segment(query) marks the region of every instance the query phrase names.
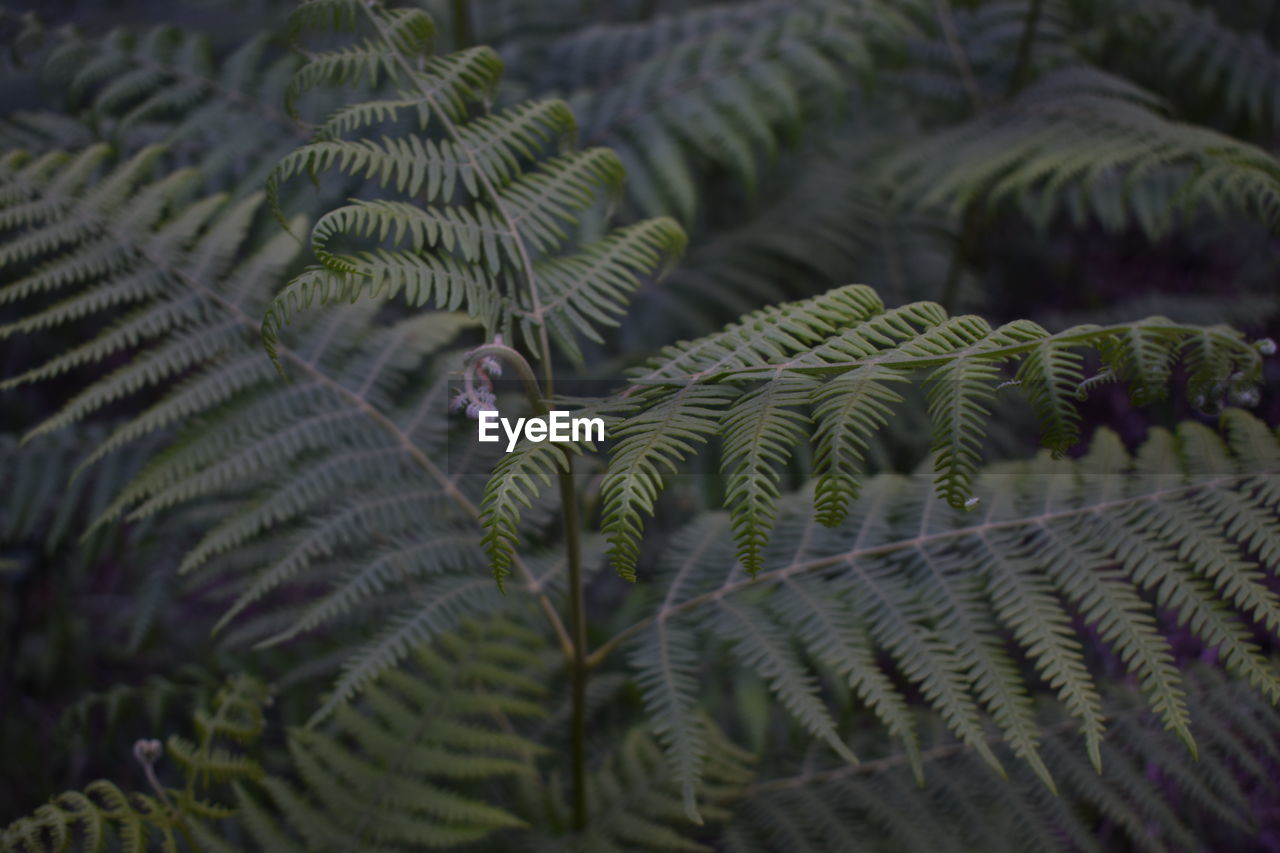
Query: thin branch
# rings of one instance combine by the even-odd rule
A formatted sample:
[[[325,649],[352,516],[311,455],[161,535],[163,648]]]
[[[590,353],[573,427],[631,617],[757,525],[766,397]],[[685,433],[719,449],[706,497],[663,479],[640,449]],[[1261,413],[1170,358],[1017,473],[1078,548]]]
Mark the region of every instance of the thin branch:
[[[471,18],[469,7],[469,0],[452,0],[452,10],[454,45],[454,50],[461,50],[471,47],[475,41],[472,33]]]
[[[1009,82],[1006,98],[1011,99],[1024,87],[1030,75],[1032,54],[1038,23],[1042,10],[1043,0],[1031,0],[1030,5],[1018,46],[1014,69]]]
[[[573,654],[570,665],[572,711],[571,728],[571,752],[573,795],[573,825],[575,830],[585,830],[587,823],[586,734],[586,687],[590,672],[587,656],[587,623],[585,605],[585,587],[582,569],[580,519],[573,468],[573,456],[565,450],[565,468],[558,476],[561,499],[568,572],[569,619]]]
[[[961,77],[962,83],[975,112],[980,112],[985,108],[984,100],[966,53],[959,39],[949,0],[935,0],[935,6],[939,23],[951,57]]]
[[[154,762],[163,754],[164,748],[160,740],[136,740],[133,749],[134,757],[142,767],[148,784],[170,814],[175,826],[188,844],[195,853],[201,853],[202,848],[193,836],[182,812],[173,802],[168,792],[159,781],[154,771]]]
[[[818,771],[812,771],[792,776],[773,779],[755,783],[746,787],[743,792],[744,798],[851,778],[876,775],[911,763],[913,758],[910,753],[902,752],[871,761]],[[939,746],[920,753],[918,758],[925,764],[949,758],[963,753],[971,749],[967,744],[958,741]],[[1042,729],[1042,735],[1053,735],[1067,732],[1078,726],[1078,721],[1073,719]],[[986,738],[987,743],[994,746],[1008,741],[1005,736],[993,735]]]

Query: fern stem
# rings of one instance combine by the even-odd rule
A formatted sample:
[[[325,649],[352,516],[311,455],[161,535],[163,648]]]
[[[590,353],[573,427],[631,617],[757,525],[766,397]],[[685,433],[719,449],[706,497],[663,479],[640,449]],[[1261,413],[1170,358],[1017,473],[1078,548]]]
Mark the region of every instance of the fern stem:
[[[1031,0],[1030,5],[1018,46],[1014,69],[1010,79],[1006,97],[1011,99],[1024,87],[1030,74],[1031,59],[1038,23],[1042,10],[1043,0]]]
[[[573,793],[573,817],[575,830],[586,827],[585,720],[585,688],[588,675],[585,646],[586,628],[580,546],[580,529],[575,485],[570,459],[566,468],[559,477],[567,559],[569,573],[568,588],[571,636],[565,638],[563,623],[557,615],[552,619],[568,657],[572,687],[572,723],[571,738]],[[474,150],[429,89],[419,86],[420,93],[440,120],[445,132],[465,155],[480,185],[485,191],[517,250],[523,275],[528,287],[531,306],[528,318],[538,329],[538,350],[543,370],[542,392],[549,399],[554,393],[554,375],[551,344],[531,253],[512,215]],[[373,7],[366,6],[365,11],[380,36],[389,44],[394,44]],[[396,60],[404,69],[409,80],[416,80],[414,70],[399,51],[393,51]],[[548,602],[542,606],[550,615],[555,611]],[[526,393],[531,393],[529,384],[526,380]]]
[[[961,77],[962,83],[976,113],[984,109],[984,101],[971,66],[957,33],[953,14],[948,0],[936,0],[935,7],[942,32],[953,61]]]
[[[476,348],[468,354],[468,363],[472,364],[478,359],[488,356],[497,357],[514,368],[520,380],[527,400],[536,414],[543,415],[548,413],[547,401],[530,364],[518,350],[496,341]]]
[[[959,299],[959,288],[965,265],[973,251],[974,245],[978,238],[979,231],[978,216],[975,203],[970,202],[965,208],[962,218],[961,231],[956,238],[939,302],[949,315],[955,313]]]
[[[176,806],[154,772],[153,762],[138,755],[138,761],[141,765],[148,784],[169,813],[175,827],[194,853],[202,853],[202,848],[192,834],[185,820],[183,810]],[[192,794],[188,791],[184,796],[184,802],[189,802]],[[194,773],[188,780],[188,790],[194,777]]]
[[[776,778],[754,783],[743,789],[741,797],[746,798],[779,791],[792,790],[849,778],[875,775],[911,764],[913,758],[910,753],[900,752],[880,759],[842,766],[826,770],[813,771],[792,776]],[[968,743],[956,742],[944,744],[920,753],[919,760],[925,764],[946,759],[966,752],[972,748]],[[1045,737],[1063,734],[1078,728],[1079,721],[1072,719],[1040,729],[1040,734]],[[1118,714],[1135,716],[1147,712],[1147,707],[1128,708]],[[1008,738],[998,735],[991,735],[985,740],[992,746],[1007,742]]]
[[[452,9],[454,44],[454,50],[462,50],[472,46],[474,38],[472,31],[468,0],[453,0]]]
[[[572,456],[566,452],[566,469],[559,474],[559,479],[568,570],[569,622],[573,652],[570,663],[572,715],[571,720],[571,751],[573,798],[573,828],[577,831],[585,830],[587,823],[586,735],[586,686],[590,670],[587,659],[587,631],[584,584],[582,575],[581,534]]]
[[[779,582],[800,574],[852,564],[859,559],[883,556],[907,549],[920,549],[938,542],[973,536],[982,537],[993,531],[1035,526],[1043,527],[1051,522],[1098,513],[1113,513],[1138,504],[1154,502],[1200,490],[1212,490],[1234,482],[1256,476],[1257,472],[1248,471],[1237,474],[1227,475],[1070,509],[1049,511],[1033,516],[1026,516],[1003,521],[989,522],[902,539],[867,547],[856,547],[842,553],[794,562],[774,570],[760,573],[754,578],[725,584],[714,590],[691,597],[677,604],[666,605],[611,637],[587,657],[589,667],[597,667],[619,646],[660,619],[666,619],[727,597],[743,589]]]
[[[397,439],[415,464],[427,472],[468,516],[479,522],[481,514],[475,503],[458,488],[457,484],[426,456],[396,424],[349,389],[325,375],[298,354],[282,346],[278,352],[281,358],[298,365],[316,381],[349,400],[363,413]],[[541,315],[531,257],[509,213],[501,203],[496,189],[481,167],[472,148],[459,142],[459,149],[465,152],[478,179],[494,201],[495,206],[515,241],[532,294],[535,318],[540,321]],[[559,614],[546,594],[541,591],[541,583],[518,554],[511,561],[553,628],[565,657],[571,660],[574,654],[573,643]],[[420,89],[436,115],[440,116],[448,134],[456,141],[461,139],[458,130],[430,92]],[[395,43],[383,26],[381,20],[370,5],[363,8],[378,33],[387,44]],[[232,305],[219,295],[210,292],[211,296],[258,327],[237,305]],[[399,52],[395,50],[394,55],[410,79],[414,78],[413,70]],[[545,325],[540,325],[543,352],[549,353],[549,339]],[[550,358],[544,358],[546,377],[551,378]],[[543,388],[548,397],[552,389],[549,381]]]
[[[566,469],[558,475],[568,569],[569,636],[565,637],[563,624],[548,603],[544,608],[551,614],[569,663],[572,712],[570,731],[573,798],[573,826],[576,831],[585,830],[587,822],[586,735],[586,684],[589,677],[586,650],[586,619],[582,571],[580,518],[571,455],[566,453]],[[441,118],[448,133],[469,158],[474,172],[506,225],[518,250],[532,302],[530,319],[538,328],[539,355],[543,370],[543,381],[541,389],[529,363],[519,351],[499,342],[483,345],[470,353],[472,359],[488,355],[499,357],[516,369],[529,402],[536,413],[545,414],[548,410],[546,400],[554,394],[554,372],[551,346],[531,257],[514,221],[476,157],[445,112],[440,109],[429,92],[421,90]],[[466,0],[454,0],[454,12],[460,38],[470,38],[466,12]],[[375,27],[386,38],[377,16],[369,12]],[[397,55],[402,65],[408,65]]]

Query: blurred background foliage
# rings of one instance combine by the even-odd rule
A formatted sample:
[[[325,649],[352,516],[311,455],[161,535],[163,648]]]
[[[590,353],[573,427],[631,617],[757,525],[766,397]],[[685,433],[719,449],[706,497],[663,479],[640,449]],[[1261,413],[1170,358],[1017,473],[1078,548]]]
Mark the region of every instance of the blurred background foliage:
[[[1280,336],[1280,2],[1164,0],[752,0],[716,3],[671,0],[423,0],[438,24],[441,51],[487,43],[507,66],[498,104],[555,94],[574,107],[581,144],[614,147],[629,172],[618,221],[669,214],[690,232],[688,255],[670,277],[644,285],[624,326],[587,354],[584,378],[608,379],[666,343],[707,333],[748,310],[855,281],[873,285],[890,305],[925,299],[1000,321],[1029,316],[1051,329],[1159,314],[1193,323],[1228,322],[1254,337]],[[183,555],[231,506],[212,499],[157,518],[86,529],[166,435],[145,439],[73,478],[77,465],[141,399],[102,408],[91,422],[17,444],[25,430],[55,412],[75,383],[65,378],[0,395],[0,817],[15,817],[100,775],[140,790],[146,783],[130,752],[135,739],[185,729],[192,708],[210,704],[227,672],[277,673],[275,718],[302,723],[358,627],[339,627],[302,653],[287,646],[250,652],[233,632],[210,636],[227,596],[173,572]],[[296,60],[283,30],[291,4],[232,0],[9,2],[0,18],[0,148],[79,150],[105,141],[122,157],[165,142],[164,168],[198,167],[203,189],[243,197],[260,190],[272,165],[309,133],[282,105]],[[1206,677],[1206,714],[1246,720],[1218,733],[1250,742],[1247,768],[1227,748],[1219,764],[1166,761],[1168,747],[1133,731],[1117,735],[1133,778],[1154,781],[1165,796],[1134,805],[1123,782],[1106,794],[1064,755],[1078,800],[1053,801],[1031,781],[1015,785],[1014,803],[988,788],[923,809],[899,761],[867,744],[868,768],[801,786],[767,765],[755,767],[751,802],[716,849],[842,849],[810,825],[787,828],[787,812],[844,814],[844,830],[880,849],[908,849],[913,830],[975,849],[1020,848],[1021,815],[1084,801],[1081,837],[1040,839],[1045,843],[1125,849],[1157,822],[1169,835],[1146,838],[1151,848],[1280,850],[1276,712]],[[736,743],[776,757],[805,749],[755,676],[743,672],[713,685],[710,711]],[[1220,403],[1174,396],[1139,410],[1106,388],[1085,405],[1085,423],[1110,426],[1133,448],[1153,425],[1212,419]],[[70,348],[88,334],[74,323],[39,335],[0,336],[6,379]],[[928,449],[923,400],[916,421],[906,416],[872,451],[874,471],[912,472]],[[683,480],[652,529],[665,541],[684,519],[719,500],[714,477]],[[987,452],[994,459],[1026,458],[1036,447],[1026,412],[1001,409]],[[633,718],[640,701],[633,688],[606,675],[596,680],[595,723],[602,732]],[[627,625],[639,606],[620,585],[593,588],[591,606],[607,625]],[[929,754],[954,793],[982,769],[944,742]],[[289,187],[288,210],[318,211],[352,187]],[[1279,364],[1273,359],[1254,411],[1266,424],[1280,423]],[[650,743],[634,742],[617,767],[627,779],[656,772]],[[1124,701],[1124,668],[1099,646],[1089,653]],[[1180,666],[1214,655],[1171,624]],[[285,737],[267,732],[264,765],[287,765]],[[914,827],[893,816],[931,814],[940,826]],[[726,747],[722,782],[742,772]],[[0,303],[0,329],[20,314]],[[1196,787],[1207,766],[1225,777]],[[329,107],[318,94],[305,113]]]

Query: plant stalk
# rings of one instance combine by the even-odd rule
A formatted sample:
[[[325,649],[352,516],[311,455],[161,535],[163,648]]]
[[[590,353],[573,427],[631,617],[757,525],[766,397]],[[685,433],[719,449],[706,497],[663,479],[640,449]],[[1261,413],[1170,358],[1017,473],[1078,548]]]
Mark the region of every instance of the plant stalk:
[[[585,605],[585,590],[582,571],[580,518],[571,455],[566,452],[566,469],[559,474],[559,478],[568,570],[569,622],[573,653],[570,663],[571,697],[571,750],[573,797],[573,828],[577,831],[585,830],[587,822],[586,740],[586,686],[589,673],[586,650],[587,640],[587,627]]]
[[[568,590],[569,673],[571,688],[571,730],[572,828],[578,832],[585,830],[587,822],[586,736],[586,686],[590,671],[587,650],[587,626],[581,550],[581,516],[573,467],[573,455],[565,450],[565,469],[558,474],[568,574]],[[498,342],[482,345],[470,353],[471,360],[487,355],[499,358],[515,368],[531,406],[539,414],[548,414],[548,401],[553,392],[554,372],[549,342],[543,326],[542,355],[543,378],[541,388],[529,363],[519,351]]]
[[[939,301],[948,314],[955,314],[959,300],[959,289],[965,266],[970,260],[976,243],[980,235],[980,230],[975,200],[965,206],[962,216],[960,233],[957,234],[948,269]]]
[[[940,301],[949,314],[955,311],[959,296],[959,287],[965,265],[972,260],[970,256],[980,235],[981,227],[975,207],[975,203],[971,202],[964,212],[961,232],[955,245]],[[1012,99],[1026,84],[1030,76],[1032,56],[1038,24],[1042,12],[1043,0],[1031,0],[1018,44],[1014,68],[1011,74],[1006,94],[1006,100]],[[949,43],[954,45],[953,50],[957,51],[957,64],[965,74],[966,86],[970,90],[976,113],[983,109],[980,95],[975,97],[976,87],[967,85],[971,75],[952,29],[946,29],[950,19],[942,18]]]
[[[952,11],[948,0],[935,0],[936,13],[944,39],[975,113],[981,113],[984,108],[984,100],[972,68],[957,32]]]
[[[472,46],[474,37],[472,33],[468,0],[453,0],[452,10],[455,50],[463,50]]]
[[[565,531],[570,621],[568,647],[570,675],[572,687],[572,722],[571,737],[574,828],[580,830],[586,827],[585,687],[588,675],[586,644],[586,621],[580,547],[580,519],[571,459],[567,459],[565,469],[559,477]],[[503,203],[501,195],[480,165],[477,155],[437,101],[437,94],[422,88],[423,96],[441,119],[445,132],[460,145],[477,174],[479,184],[490,197],[505,228],[515,241],[531,297],[531,315],[538,328],[538,353],[541,357],[544,379],[540,394],[531,392],[531,370],[523,356],[513,360],[510,352],[494,352],[517,366],[524,360],[524,369],[519,370],[528,395],[538,398],[544,411],[548,400],[554,396],[554,375],[550,337],[540,300],[532,254],[521,238],[515,220]],[[459,43],[470,42],[471,36],[467,0],[453,0],[454,21]],[[387,43],[394,44],[384,22],[371,3],[365,10],[373,26]],[[405,57],[397,53],[396,58],[408,72],[414,71]],[[559,625],[554,609],[547,605],[554,627]],[[490,344],[473,354],[494,346]]]
[[[1042,10],[1043,0],[1031,0],[1024,26],[1018,45],[1014,69],[1011,76],[1006,97],[1010,99],[1018,93],[1026,84],[1030,75],[1032,54],[1038,23]]]

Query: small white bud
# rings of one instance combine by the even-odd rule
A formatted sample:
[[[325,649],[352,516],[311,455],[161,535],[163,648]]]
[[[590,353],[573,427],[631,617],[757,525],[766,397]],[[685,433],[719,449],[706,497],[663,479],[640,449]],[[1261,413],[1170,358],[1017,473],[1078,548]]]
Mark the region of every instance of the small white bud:
[[[1274,339],[1270,338],[1264,338],[1255,342],[1254,346],[1263,356],[1271,356],[1276,354],[1277,350],[1277,345]]]
[[[965,500],[963,506],[966,511],[971,511],[977,508],[981,503],[981,498],[975,496],[971,496]]]

